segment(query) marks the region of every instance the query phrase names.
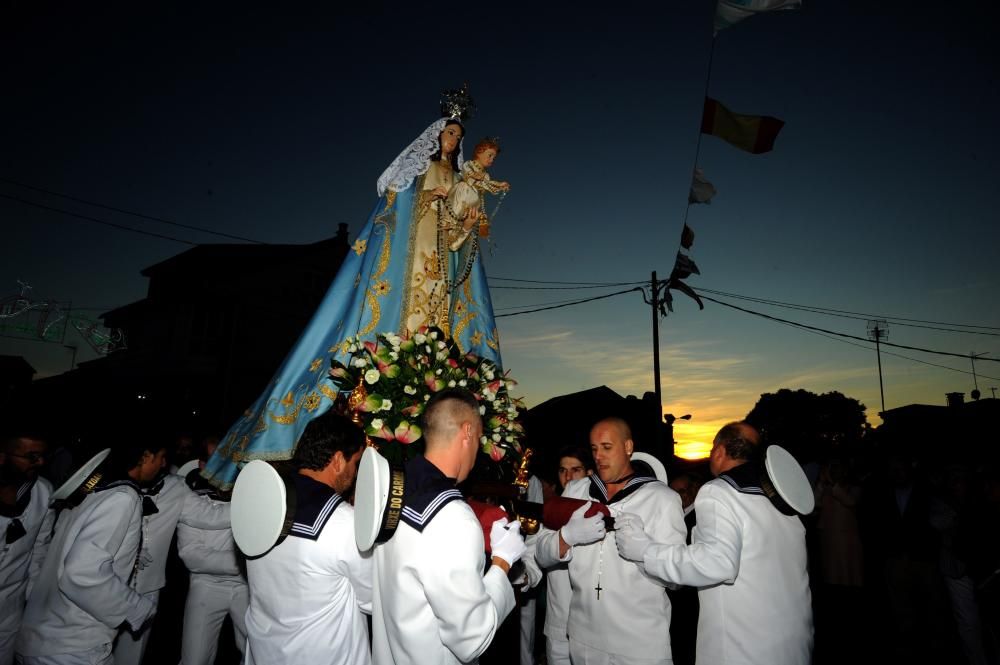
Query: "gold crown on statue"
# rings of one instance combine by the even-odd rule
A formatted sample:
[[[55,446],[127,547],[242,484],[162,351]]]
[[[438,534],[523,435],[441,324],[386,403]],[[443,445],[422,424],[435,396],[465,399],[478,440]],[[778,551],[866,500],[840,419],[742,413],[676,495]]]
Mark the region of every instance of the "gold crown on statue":
[[[475,109],[474,102],[469,92],[469,88],[468,83],[464,83],[461,89],[449,90],[443,91],[440,103],[441,113],[443,117],[465,121],[469,119],[473,116]]]

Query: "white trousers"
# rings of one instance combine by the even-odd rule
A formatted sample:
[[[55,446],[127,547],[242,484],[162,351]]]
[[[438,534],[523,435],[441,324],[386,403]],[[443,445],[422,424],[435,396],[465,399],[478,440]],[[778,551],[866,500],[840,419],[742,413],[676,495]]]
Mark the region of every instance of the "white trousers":
[[[154,609],[153,613],[140,631],[136,632],[126,629],[121,630],[114,645],[113,656],[114,665],[141,665],[152,627],[159,598],[160,590],[155,590],[142,595],[152,602]]]
[[[192,573],[184,612],[181,665],[211,665],[215,662],[220,632],[227,613],[231,617],[237,647],[242,655],[247,641],[245,619],[249,601],[248,583],[239,577]]]
[[[534,665],[535,624],[536,612],[536,598],[531,598],[524,601],[520,608],[520,665]]]
[[[571,638],[569,642],[571,665],[672,665],[672,658],[638,658],[624,655],[607,653],[579,643]]]
[[[547,665],[571,665],[570,654],[570,647],[568,639],[553,638],[546,636],[546,649]]]
[[[17,662],[23,665],[113,665],[114,661],[112,655],[112,645],[108,643],[90,650],[78,653],[53,655],[49,656],[17,656]]]

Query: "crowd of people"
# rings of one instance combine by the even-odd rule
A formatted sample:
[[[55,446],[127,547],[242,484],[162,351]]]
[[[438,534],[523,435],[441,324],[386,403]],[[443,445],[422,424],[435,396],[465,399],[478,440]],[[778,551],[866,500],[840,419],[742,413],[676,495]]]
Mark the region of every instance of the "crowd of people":
[[[563,526],[524,536],[517,521],[498,520],[485,529],[458,489],[476,464],[483,427],[474,397],[461,390],[444,390],[433,397],[424,414],[425,452],[407,462],[402,515],[393,537],[365,552],[355,545],[353,493],[365,435],[348,419],[331,411],[309,422],[290,462],[287,536],[262,556],[245,559],[233,542],[228,498],[203,481],[198,471],[216,441],[178,440],[174,446],[121,440],[106,462],[69,480],[83,485],[52,504],[53,486],[41,475],[50,456],[45,436],[30,428],[8,431],[0,450],[0,665],[167,662],[165,654],[147,648],[172,555],[190,571],[178,650],[180,663],[240,662],[262,664],[301,662],[360,664],[506,662],[562,664],[742,663],[801,664],[836,660],[995,663],[1000,490],[995,476],[961,463],[927,470],[894,448],[879,466],[850,455],[836,455],[803,468],[815,491],[816,511],[799,516],[773,494],[758,432],[744,421],[723,426],[714,441],[705,476],[688,470],[664,482],[631,458],[636,448],[628,423],[612,416],[594,424],[588,442],[573,442],[558,449],[555,470],[539,469],[529,486],[532,501],[555,493],[580,502]],[[224,622],[232,625],[233,645],[219,644]]]

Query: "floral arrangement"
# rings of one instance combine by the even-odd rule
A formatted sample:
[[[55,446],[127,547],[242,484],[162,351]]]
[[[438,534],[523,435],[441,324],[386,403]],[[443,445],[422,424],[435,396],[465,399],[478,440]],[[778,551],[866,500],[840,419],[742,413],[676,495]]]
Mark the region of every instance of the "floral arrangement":
[[[516,420],[520,401],[511,397],[509,391],[516,382],[509,378],[491,361],[470,353],[462,354],[455,343],[438,328],[422,328],[410,337],[389,333],[379,333],[375,341],[349,338],[344,342],[350,357],[347,365],[333,360],[329,375],[342,395],[348,395],[348,410],[361,421],[368,436],[382,440],[378,448],[390,459],[407,459],[412,453],[390,450],[397,444],[412,444],[421,438],[420,416],[432,394],[447,388],[464,387],[478,399],[485,429],[480,443],[483,451],[495,462],[502,461],[510,450],[520,455],[523,427]]]

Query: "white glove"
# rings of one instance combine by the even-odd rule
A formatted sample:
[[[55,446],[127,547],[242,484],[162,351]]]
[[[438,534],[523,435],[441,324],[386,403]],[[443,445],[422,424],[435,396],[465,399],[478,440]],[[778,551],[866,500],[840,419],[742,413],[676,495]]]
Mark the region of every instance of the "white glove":
[[[600,513],[590,517],[584,516],[592,504],[588,502],[576,510],[571,516],[569,521],[560,529],[560,534],[564,542],[570,546],[583,545],[599,541],[605,537],[606,531],[604,521],[604,515]]]
[[[491,550],[492,556],[500,558],[511,566],[519,560],[526,551],[526,547],[520,531],[520,523],[516,520],[510,523],[504,518],[500,518],[492,524],[490,535]]]
[[[644,533],[644,526],[641,518],[634,514],[624,513],[616,519],[616,528],[615,537],[620,556],[624,559],[636,562],[642,562],[646,551],[652,543],[651,539]]]

